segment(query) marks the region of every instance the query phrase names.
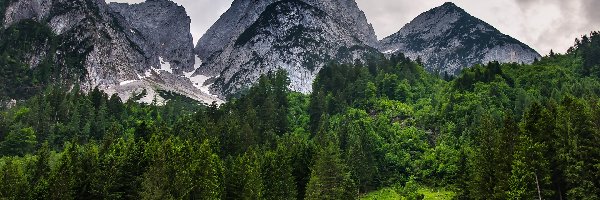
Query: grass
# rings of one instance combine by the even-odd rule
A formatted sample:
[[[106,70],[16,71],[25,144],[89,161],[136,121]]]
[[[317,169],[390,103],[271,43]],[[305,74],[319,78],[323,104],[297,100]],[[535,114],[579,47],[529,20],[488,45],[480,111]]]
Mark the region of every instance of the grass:
[[[390,188],[385,188],[380,190],[372,192],[371,192],[360,198],[362,200],[377,200],[400,199],[402,198],[394,189]]]
[[[425,196],[424,200],[448,200],[453,199],[453,198],[455,195],[455,193],[451,191],[449,191],[442,189],[441,189],[422,188],[418,190],[419,193],[424,195]]]
[[[393,188],[385,188],[380,190],[368,193],[359,199],[364,200],[391,200],[406,199],[406,198],[397,193]],[[421,188],[417,192],[424,195],[424,200],[448,200],[453,199],[456,193],[449,191],[443,189]]]

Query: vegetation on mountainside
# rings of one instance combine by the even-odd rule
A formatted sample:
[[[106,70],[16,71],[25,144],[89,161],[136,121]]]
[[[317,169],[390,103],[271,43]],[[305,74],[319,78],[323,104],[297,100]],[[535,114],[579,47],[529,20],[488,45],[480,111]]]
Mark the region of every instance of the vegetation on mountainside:
[[[384,197],[414,199],[443,198],[470,199],[598,199],[600,192],[600,94],[599,35],[595,33],[583,38],[566,55],[552,54],[531,65],[491,63],[472,67],[449,81],[423,71],[422,67],[402,56],[355,65],[329,65],[319,73],[310,96],[288,91],[289,79],[284,71],[265,75],[244,95],[221,106],[190,106],[189,101],[174,99],[164,106],[146,105],[131,101],[123,102],[115,95],[110,97],[97,89],[86,95],[76,88],[68,90],[58,86],[47,87],[32,98],[0,113],[0,198],[15,199],[349,199]]]

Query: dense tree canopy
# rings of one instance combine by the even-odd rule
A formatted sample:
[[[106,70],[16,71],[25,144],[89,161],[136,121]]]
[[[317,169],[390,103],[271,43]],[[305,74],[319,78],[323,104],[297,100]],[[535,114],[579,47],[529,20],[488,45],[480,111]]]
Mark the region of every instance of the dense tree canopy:
[[[141,104],[131,100],[124,102],[116,95],[110,96],[97,89],[85,93],[74,87],[55,85],[42,87],[30,98],[0,112],[0,198],[16,199],[358,199],[370,192],[389,187],[405,199],[423,199],[421,188],[441,188],[453,192],[458,199],[600,199],[600,81],[598,32],[578,40],[569,53],[545,57],[531,65],[490,63],[466,69],[456,77],[441,77],[428,73],[418,64],[401,55],[350,65],[329,63],[318,75],[310,95],[291,92],[288,88],[290,82],[285,71],[274,72],[261,77],[258,83],[244,94],[222,105],[199,105],[183,98],[174,98],[163,106]]]

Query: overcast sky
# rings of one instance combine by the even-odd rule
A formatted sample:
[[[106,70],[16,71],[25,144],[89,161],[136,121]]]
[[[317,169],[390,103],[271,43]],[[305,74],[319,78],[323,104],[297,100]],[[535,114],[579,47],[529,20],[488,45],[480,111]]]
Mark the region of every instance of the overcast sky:
[[[529,45],[541,54],[546,55],[552,48],[557,52],[565,52],[573,43],[575,38],[595,30],[600,30],[600,0],[454,0],[453,2],[464,9],[472,15],[487,22],[501,31]],[[379,39],[383,38],[394,33],[421,13],[440,5],[449,0],[356,0],[360,8],[365,12],[369,22],[372,23]],[[196,42],[204,33],[229,7],[233,0],[172,0],[177,3],[184,6],[192,19],[191,32]],[[143,0],[106,0],[109,1],[135,3],[143,2]]]

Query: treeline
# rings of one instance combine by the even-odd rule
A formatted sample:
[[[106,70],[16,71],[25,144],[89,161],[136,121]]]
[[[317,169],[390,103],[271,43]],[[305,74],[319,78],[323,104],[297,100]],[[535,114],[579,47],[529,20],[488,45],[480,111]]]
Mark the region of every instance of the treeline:
[[[423,199],[418,187],[444,188],[455,192],[457,199],[598,199],[600,192],[600,81],[593,71],[598,71],[598,34],[594,33],[586,39],[582,39],[566,55],[552,54],[530,65],[490,63],[473,67],[452,78],[429,74],[417,63],[401,55],[350,65],[330,64],[319,73],[310,96],[288,91],[289,80],[285,72],[272,73],[260,78],[259,82],[242,96],[223,105],[195,106],[184,100],[175,99],[163,106],[137,104],[132,100],[123,103],[116,95],[110,97],[97,89],[85,95],[76,88],[52,87],[13,108],[0,112],[0,198],[17,199],[357,199],[369,192],[388,187],[408,199]]]
[[[83,78],[86,73],[83,63],[85,56],[83,50],[75,49],[71,48],[72,45],[66,36],[56,36],[49,27],[45,25],[32,20],[25,20],[12,25],[5,29],[0,29],[0,101],[15,99],[21,100],[28,99],[37,94],[43,92],[46,87],[53,84],[68,85],[75,83]],[[4,12],[4,7],[13,0],[2,0],[0,3],[0,10]],[[78,48],[86,48],[89,50],[90,46],[78,46]],[[4,15],[1,15],[3,20]]]

